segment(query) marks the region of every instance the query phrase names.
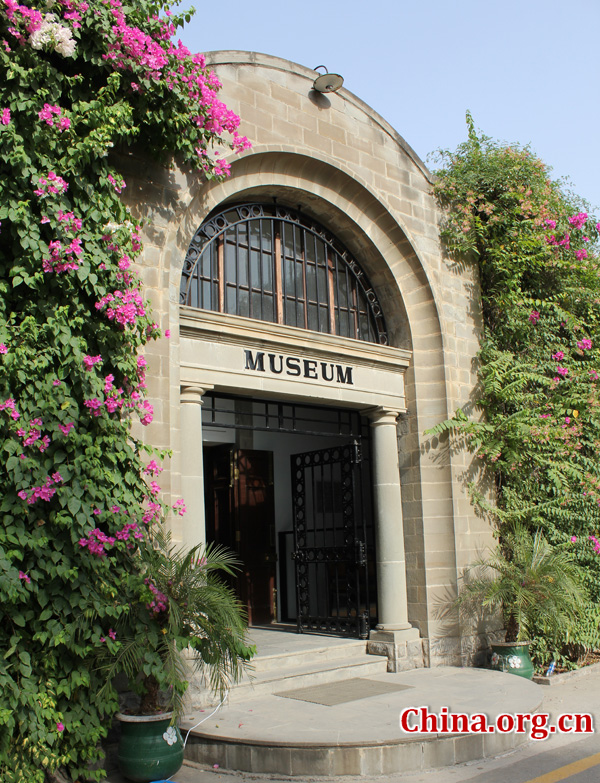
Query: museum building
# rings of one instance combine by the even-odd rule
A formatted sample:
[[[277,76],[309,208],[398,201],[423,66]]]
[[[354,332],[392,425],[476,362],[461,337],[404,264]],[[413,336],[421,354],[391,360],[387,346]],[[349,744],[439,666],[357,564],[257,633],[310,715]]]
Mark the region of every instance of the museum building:
[[[185,500],[188,512],[171,520],[174,538],[190,545],[210,540],[234,549],[243,565],[234,585],[253,625],[289,624],[299,630],[368,638],[373,650],[387,651],[392,669],[462,662],[472,650],[476,639],[447,609],[461,571],[491,539],[490,527],[473,510],[465,488],[474,475],[470,456],[425,432],[472,400],[480,323],[475,272],[445,257],[439,241],[440,214],[432,195],[432,176],[417,155],[385,120],[345,88],[326,93],[314,88],[318,72],[282,59],[257,53],[225,51],[206,55],[223,86],[219,97],[243,119],[239,131],[251,140],[252,149],[229,157],[231,176],[224,182],[207,181],[198,172],[152,166],[135,150],[121,160],[131,212],[144,221],[141,275],[158,323],[172,335],[147,347],[149,396],[156,414],[145,436],[156,446],[170,450],[161,484],[168,498]]]

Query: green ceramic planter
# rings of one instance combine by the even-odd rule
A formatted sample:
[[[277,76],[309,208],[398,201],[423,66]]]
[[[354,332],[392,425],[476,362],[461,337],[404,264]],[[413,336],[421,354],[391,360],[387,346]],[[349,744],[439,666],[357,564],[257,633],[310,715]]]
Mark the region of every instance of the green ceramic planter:
[[[512,642],[496,643],[491,645],[492,650],[491,667],[496,670],[506,672],[529,679],[533,679],[534,667],[529,654],[529,642]]]
[[[171,712],[152,716],[125,715],[120,713],[116,716],[121,723],[121,736],[118,752],[118,761],[121,772],[127,779],[136,783],[147,783],[168,778],[175,774],[183,765],[184,751],[183,742],[178,728],[170,726]]]

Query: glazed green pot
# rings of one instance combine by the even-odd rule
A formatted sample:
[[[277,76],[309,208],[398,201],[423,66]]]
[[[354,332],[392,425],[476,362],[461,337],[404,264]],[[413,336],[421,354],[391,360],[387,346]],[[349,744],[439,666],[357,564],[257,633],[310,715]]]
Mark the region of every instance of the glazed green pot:
[[[127,779],[136,783],[147,783],[168,778],[175,774],[183,765],[184,751],[183,742],[178,728],[170,725],[172,713],[164,713],[152,716],[127,715],[119,713],[117,717],[121,724],[121,736],[118,752],[118,761],[121,772]]]
[[[491,645],[492,650],[491,667],[496,670],[506,672],[529,679],[533,679],[534,667],[529,654],[529,642],[510,642],[496,643]]]

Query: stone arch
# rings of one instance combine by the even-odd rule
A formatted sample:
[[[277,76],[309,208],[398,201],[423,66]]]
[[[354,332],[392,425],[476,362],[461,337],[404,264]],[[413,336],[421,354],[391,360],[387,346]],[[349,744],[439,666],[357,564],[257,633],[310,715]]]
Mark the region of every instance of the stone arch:
[[[413,350],[413,331],[418,321],[418,331],[431,335],[439,334],[439,351],[443,349],[440,322],[441,318],[431,282],[406,228],[400,224],[379,194],[375,196],[363,182],[331,162],[281,150],[270,150],[251,154],[233,162],[231,177],[224,182],[211,182],[191,195],[170,244],[170,251],[164,261],[170,276],[171,291],[178,289],[180,272],[189,241],[208,214],[220,205],[239,200],[263,200],[275,196],[291,206],[297,206],[330,229],[361,263],[377,291],[391,326],[392,345]],[[415,315],[411,317],[409,310],[415,310]]]
[[[243,156],[233,162],[231,177],[224,182],[211,182],[190,190],[185,199],[176,224],[171,225],[162,260],[163,269],[169,276],[171,324],[178,321],[178,300],[181,269],[189,241],[206,216],[217,206],[239,200],[262,200],[273,195],[313,216],[333,232],[360,261],[377,293],[385,313],[391,345],[413,351],[413,362],[407,374],[406,394],[409,413],[400,437],[401,464],[409,594],[409,619],[419,627],[423,636],[428,636],[432,614],[427,583],[428,558],[455,583],[457,562],[453,546],[448,543],[453,536],[454,490],[450,464],[434,464],[422,456],[422,432],[430,425],[447,417],[449,410],[441,309],[436,300],[435,288],[408,232],[382,198],[355,176],[329,161],[281,149],[268,149]],[[435,502],[436,523],[428,533],[425,517]],[[435,539],[441,530],[445,546],[436,551]]]

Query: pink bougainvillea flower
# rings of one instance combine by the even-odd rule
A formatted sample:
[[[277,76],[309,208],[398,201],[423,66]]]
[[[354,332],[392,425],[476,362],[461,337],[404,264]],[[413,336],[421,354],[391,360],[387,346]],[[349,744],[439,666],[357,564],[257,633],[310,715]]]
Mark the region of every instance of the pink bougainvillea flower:
[[[65,425],[59,424],[58,426],[62,433],[66,436],[68,436],[70,432],[70,430],[74,427],[74,423],[70,422]]]
[[[58,721],[56,725],[57,732],[61,733],[62,732],[64,731],[65,727],[63,723],[59,721]]]
[[[1,113],[0,116],[0,123],[4,125],[9,125],[11,121],[11,113],[9,109],[8,108],[4,108]]]
[[[534,310],[530,313],[529,317],[529,321],[534,325],[538,322],[540,317],[540,313],[539,312]]]
[[[551,358],[556,360],[559,361],[563,359],[564,357],[564,352],[562,351],[558,351],[554,354],[553,354]]]
[[[146,475],[147,474],[155,475],[162,472],[163,468],[158,465],[155,460],[151,460],[146,466],[143,471]]]
[[[93,368],[94,365],[102,362],[102,358],[101,355],[92,356],[86,355],[83,360],[84,365],[86,370],[89,371]]]
[[[586,338],[577,343],[577,347],[582,351],[587,350],[591,350],[592,346],[592,342],[591,339]]]
[[[165,338],[170,338],[171,334],[170,330],[168,329],[166,329],[164,333]]]
[[[19,571],[19,579],[23,580],[27,583],[30,583],[31,581],[30,577],[25,573],[23,571]]]
[[[147,426],[152,422],[153,418],[153,406],[147,400],[143,400],[140,406],[140,414],[141,416],[140,421],[142,425]]]
[[[8,353],[8,349],[6,345],[4,343],[0,343],[0,354],[6,354]]]
[[[576,536],[572,536],[571,538],[571,542],[574,543],[577,541],[577,537]]]
[[[563,367],[559,365],[557,368],[557,372],[560,376],[565,377],[569,374],[569,369],[565,367]]]
[[[584,212],[579,213],[568,218],[570,224],[577,229],[581,229],[587,220],[588,218],[588,214]]]

